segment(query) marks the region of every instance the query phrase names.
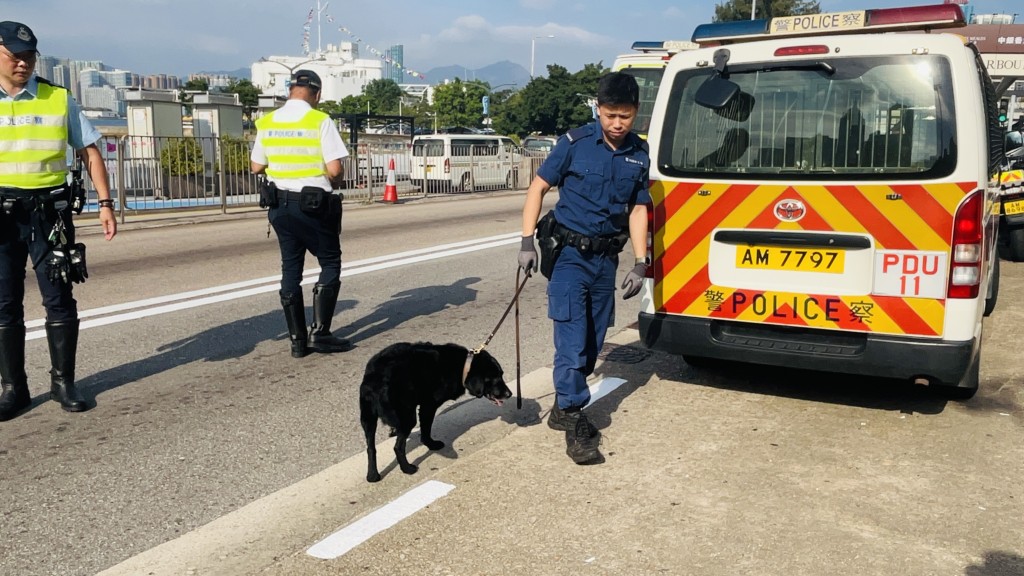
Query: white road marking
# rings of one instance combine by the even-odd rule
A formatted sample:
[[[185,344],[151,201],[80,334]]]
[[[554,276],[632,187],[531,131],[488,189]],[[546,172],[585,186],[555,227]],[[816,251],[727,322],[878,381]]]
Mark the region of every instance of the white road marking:
[[[392,501],[322,540],[308,549],[307,554],[314,557],[327,560],[338,558],[373,536],[393,526],[449,493],[455,486],[434,480],[430,480],[414,488]]]
[[[620,378],[609,377],[605,377],[595,383],[589,387],[591,398],[590,402],[587,406],[591,406],[599,399],[607,395],[628,381]]]
[[[154,316],[279,290],[280,274],[241,282],[80,311],[80,330]],[[508,245],[519,241],[522,233],[514,232],[495,236],[453,243],[349,262],[343,262],[341,276],[346,277]],[[320,272],[319,268],[304,271],[303,285],[313,284]],[[45,338],[45,329],[28,331],[26,340]],[[43,328],[44,318],[25,322],[28,329]]]

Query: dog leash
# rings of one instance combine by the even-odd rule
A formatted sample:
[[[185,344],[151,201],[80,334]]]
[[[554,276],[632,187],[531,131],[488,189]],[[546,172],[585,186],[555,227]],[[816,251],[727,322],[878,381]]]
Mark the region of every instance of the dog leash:
[[[515,307],[516,327],[516,360],[517,382],[517,409],[521,409],[522,405],[520,374],[520,343],[519,320],[519,296],[525,285],[531,276],[531,271],[527,270],[525,275],[520,283],[521,268],[517,268],[516,281],[516,289],[511,301],[494,328],[481,345],[469,352],[464,369],[463,378],[464,383],[469,372],[473,357],[483,351],[490,342],[512,309]]]

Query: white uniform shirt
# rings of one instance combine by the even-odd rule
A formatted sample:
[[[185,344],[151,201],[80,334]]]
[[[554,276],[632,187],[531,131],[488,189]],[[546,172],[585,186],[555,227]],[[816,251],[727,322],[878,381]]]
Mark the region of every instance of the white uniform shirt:
[[[330,161],[347,157],[349,153],[334,123],[330,118],[326,118],[320,125],[320,143],[325,164]],[[307,186],[317,187],[327,191],[333,191],[326,174],[315,177],[291,178],[277,178],[267,175],[269,181],[273,182],[282,190],[297,192]],[[278,122],[298,121],[312,108],[306,101],[297,99],[288,99],[284,105],[273,113]],[[251,155],[252,162],[263,165],[268,165],[268,160],[262,142],[262,134],[258,131]]]

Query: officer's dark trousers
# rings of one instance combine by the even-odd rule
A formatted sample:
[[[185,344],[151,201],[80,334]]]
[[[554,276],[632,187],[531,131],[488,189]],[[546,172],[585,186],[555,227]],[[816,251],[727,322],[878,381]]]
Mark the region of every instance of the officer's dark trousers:
[[[548,315],[554,324],[554,343],[555,349],[553,378],[558,406],[563,409],[585,406],[591,399],[586,379],[594,370],[599,352],[603,346],[607,330],[614,317],[615,280],[618,261],[618,255],[581,254],[576,248],[566,246],[556,262],[548,286]]]
[[[26,269],[30,254],[40,261],[35,270],[35,274],[46,312],[46,321],[51,322],[63,322],[78,319],[77,303],[72,295],[71,282],[59,282],[55,286],[47,277],[44,256],[50,251],[45,237],[51,229],[45,225],[37,225],[33,240],[32,219],[41,217],[37,213],[18,207],[10,215],[0,213],[0,326],[18,325],[24,323],[24,305]],[[74,242],[74,227],[70,211],[64,213],[64,221],[69,242]]]
[[[278,207],[270,209],[268,214],[269,220],[277,235],[282,257],[282,270],[281,295],[290,295],[299,293],[305,256],[307,250],[318,259],[321,270],[318,283],[322,285],[332,285],[340,282],[341,262],[341,253],[339,232],[340,218],[336,216],[321,218],[314,217],[301,212],[298,200],[285,198],[285,194],[281,194]]]

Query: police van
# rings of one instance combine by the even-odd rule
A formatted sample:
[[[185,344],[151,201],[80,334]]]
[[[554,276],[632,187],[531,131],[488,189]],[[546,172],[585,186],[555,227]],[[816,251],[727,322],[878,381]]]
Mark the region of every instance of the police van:
[[[412,185],[428,192],[465,192],[484,189],[513,188],[518,187],[519,170],[522,154],[510,137],[479,134],[432,134],[414,136],[412,143],[412,163],[410,177]]]
[[[620,55],[614,61],[611,71],[622,71],[635,77],[639,87],[639,107],[632,131],[646,139],[649,128],[655,100],[666,64],[675,53],[698,48],[698,44],[687,41],[636,41],[631,47],[633,52]]]
[[[677,54],[669,61],[656,102],[649,139],[651,154],[650,265],[639,317],[641,340],[650,348],[681,354],[692,365],[716,359],[900,379],[930,385],[952,398],[970,398],[978,388],[983,319],[997,304],[999,269],[995,243],[999,211],[996,204],[1002,139],[997,120],[998,97],[975,47],[956,34],[943,32],[965,24],[958,4],[895,8],[700,25],[692,37],[702,48]]]

